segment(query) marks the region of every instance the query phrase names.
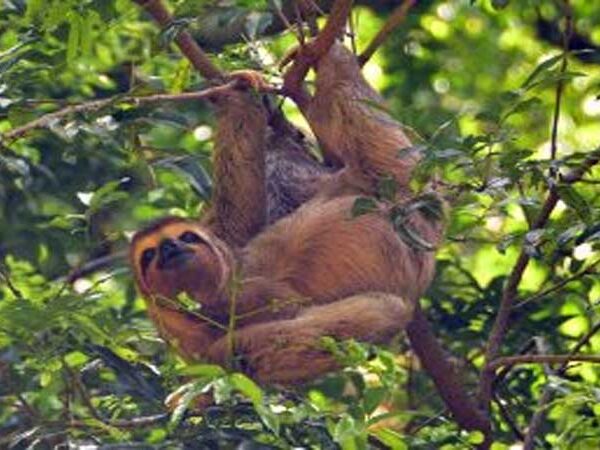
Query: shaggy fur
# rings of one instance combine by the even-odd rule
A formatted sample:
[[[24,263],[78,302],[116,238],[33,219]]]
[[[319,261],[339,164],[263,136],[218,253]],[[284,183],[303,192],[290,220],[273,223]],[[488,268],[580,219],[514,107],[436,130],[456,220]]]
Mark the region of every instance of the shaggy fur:
[[[362,76],[352,54],[337,45],[317,65],[317,86],[315,97],[305,113],[330,163],[339,168],[335,174],[317,168],[315,161],[300,160],[308,169],[294,167],[294,158],[276,160],[280,166],[268,174],[273,178],[290,171],[304,172],[311,185],[304,188],[280,179],[266,179],[265,146],[270,139],[264,108],[246,92],[236,92],[218,100],[218,126],[215,168],[218,185],[209,219],[201,223],[171,218],[138,233],[131,244],[131,259],[138,287],[147,301],[149,314],[161,333],[185,358],[226,364],[236,361],[240,368],[261,382],[289,384],[303,383],[337,367],[334,357],[320,346],[322,336],[378,343],[386,342],[410,321],[415,303],[432,280],[435,255],[412,248],[399,238],[388,217],[390,205],[381,204],[376,212],[352,218],[351,209],[358,196],[373,194],[376,180],[383,175],[393,175],[400,187],[399,202],[410,200],[408,182],[419,157],[410,151],[399,157],[400,150],[411,146],[400,125],[373,103],[382,101]],[[158,256],[163,241],[175,242],[187,256],[168,270],[160,269],[155,257],[145,270],[141,269],[142,253],[151,248]],[[416,211],[409,217],[410,225],[425,240],[436,245],[441,238],[441,224],[429,222]],[[267,191],[273,184],[295,194],[293,200],[279,209]],[[184,292],[201,306],[198,315],[177,308],[177,295]],[[202,239],[194,243],[182,242],[181,237],[188,230]],[[271,224],[270,211],[283,215],[304,201],[301,207]],[[227,329],[235,317],[235,328]]]

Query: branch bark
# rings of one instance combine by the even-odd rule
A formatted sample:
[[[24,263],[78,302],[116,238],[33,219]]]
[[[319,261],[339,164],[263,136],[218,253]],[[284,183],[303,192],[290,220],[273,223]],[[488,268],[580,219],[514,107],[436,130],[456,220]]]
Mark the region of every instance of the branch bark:
[[[463,381],[454,366],[449,360],[448,356],[439,343],[429,322],[419,306],[416,311],[412,322],[408,325],[407,330],[411,345],[428,374],[432,377],[440,395],[458,424],[463,428],[470,431],[479,430],[487,436],[490,432],[490,426],[486,417],[478,408],[472,397],[466,392]]]

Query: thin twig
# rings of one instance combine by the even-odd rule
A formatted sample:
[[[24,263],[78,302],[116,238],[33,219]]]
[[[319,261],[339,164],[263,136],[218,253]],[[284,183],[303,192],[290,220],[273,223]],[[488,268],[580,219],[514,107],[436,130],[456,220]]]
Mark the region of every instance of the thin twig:
[[[550,158],[551,162],[550,167],[550,175],[553,179],[557,174],[555,165],[553,164],[556,160],[557,154],[558,125],[560,117],[560,111],[565,83],[565,81],[561,76],[558,80],[556,88],[551,138],[551,145],[550,149],[551,153]],[[560,75],[563,75],[567,71],[569,44],[573,29],[573,21],[572,10],[569,3],[569,0],[564,0],[565,28],[562,38],[563,38],[563,55],[560,70]]]
[[[578,342],[573,348],[569,354],[573,355],[580,351],[583,346],[587,345],[592,338],[600,331],[600,321],[592,326],[588,332],[583,336],[582,336]],[[563,376],[567,368],[567,364],[563,364],[556,373]]]
[[[8,271],[3,264],[0,264],[0,279],[4,280],[5,283],[8,288],[17,299],[24,299],[23,295],[20,291],[12,282],[11,277]]]
[[[547,296],[548,295],[560,290],[568,284],[581,278],[587,275],[590,275],[595,273],[592,269],[600,264],[600,258],[592,263],[584,269],[552,286],[543,291],[542,291],[522,300],[514,306],[514,309],[518,309],[530,303],[538,300]]]
[[[584,355],[580,354],[572,355],[536,355],[531,354],[525,355],[498,357],[486,366],[486,370],[493,371],[501,367],[528,364],[567,364],[573,362],[581,362],[600,363],[600,355]]]
[[[227,331],[228,327],[223,325],[217,321],[199,312],[191,310],[188,308],[183,308],[181,304],[176,301],[163,296],[151,296],[149,300],[155,305],[161,307],[188,314],[198,319],[202,322],[205,322],[223,331]]]
[[[298,40],[300,44],[300,45],[304,45],[306,41],[306,37],[304,33],[303,22],[303,18],[299,7],[297,2],[293,2],[293,6],[294,10],[296,24],[298,32]]]
[[[542,424],[546,409],[548,404],[552,398],[553,390],[550,386],[546,386],[539,400],[537,409],[530,421],[527,433],[524,440],[523,450],[533,450],[534,446],[535,438]],[[600,322],[598,322],[583,336],[573,348],[569,354],[574,355],[578,352],[591,340],[593,336],[600,331]],[[568,367],[569,361],[565,361],[554,374],[557,376],[564,376]]]
[[[16,396],[19,402],[27,414],[28,415],[33,418],[39,418],[40,416],[38,412],[33,408],[25,398],[22,393],[18,392]]]
[[[508,425],[511,430],[517,439],[523,440],[524,436],[523,432],[520,429],[506,406],[503,402],[501,398],[494,391],[493,400],[497,406],[504,420]]]
[[[391,14],[386,22],[376,35],[371,41],[367,47],[358,58],[358,61],[361,67],[367,62],[393,31],[396,28],[403,23],[411,7],[415,5],[416,0],[404,0],[402,4],[397,7]]]
[[[66,107],[54,112],[45,114],[21,126],[8,131],[0,135],[0,141],[4,144],[12,142],[23,137],[31,131],[36,129],[49,127],[63,118],[74,114],[95,112],[104,108],[126,104],[136,107],[158,103],[183,101],[204,100],[210,99],[226,93],[239,86],[244,81],[238,80],[233,80],[224,84],[199,91],[176,94],[158,94],[146,96],[125,96],[119,95],[105,99],[89,101]],[[266,86],[260,88],[267,92],[279,92],[274,88]]]
[[[66,371],[68,376],[73,384],[79,395],[84,405],[86,406],[92,417],[104,423],[108,422],[100,413],[93,404],[88,392],[84,385],[79,376],[67,363],[63,358],[63,365]]]
[[[503,381],[511,371],[511,367],[504,367],[497,373],[494,379],[494,383],[493,387],[496,388],[499,384],[503,382]],[[536,344],[535,342],[535,338],[531,338],[515,353],[518,355],[529,354],[530,351],[535,348]]]
[[[272,8],[276,13],[279,18],[285,26],[288,31],[295,34],[299,42],[303,42],[302,39],[302,35],[300,30],[294,30],[294,26],[290,23],[287,17],[286,17],[277,1],[271,0],[269,2]]]
[[[139,427],[146,427],[155,425],[160,423],[164,423],[168,421],[170,417],[170,413],[161,413],[156,415],[137,417],[131,419],[127,419],[104,421],[100,421],[103,426],[125,429],[135,429]],[[42,425],[51,426],[68,427],[72,428],[85,429],[95,427],[94,423],[89,421],[73,419],[67,423],[63,422],[46,422]]]
[[[125,260],[127,256],[127,251],[120,251],[115,253],[114,253],[91,260],[87,261],[71,270],[66,277],[66,283],[72,284],[79,279],[86,277],[98,271],[111,267],[117,263]]]

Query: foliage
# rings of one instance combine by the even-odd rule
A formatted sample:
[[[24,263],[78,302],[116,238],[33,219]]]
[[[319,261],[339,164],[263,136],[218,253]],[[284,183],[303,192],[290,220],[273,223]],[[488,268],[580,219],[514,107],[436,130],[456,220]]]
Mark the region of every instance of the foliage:
[[[244,443],[259,448],[307,447],[357,449],[381,445],[399,449],[474,449],[482,436],[458,430],[425,374],[401,341],[391,351],[350,343],[323,342],[346,363],[347,369],[300,390],[263,389],[242,375],[211,366],[187,366],[158,340],[135,291],[123,257],[129,235],[144,222],[165,215],[200,216],[210,192],[212,115],[202,102],[164,103],[141,106],[116,101],[109,106],[66,116],[15,140],[0,140],[0,447],[44,448],[66,442],[95,445],[144,443],[150,448],[230,448]],[[600,145],[600,20],[600,3],[572,0],[575,47],[566,55],[561,47],[562,0],[496,1],[419,1],[404,24],[366,66],[365,74],[381,89],[395,115],[414,131],[426,155],[416,185],[435,174],[449,199],[446,244],[439,250],[437,278],[423,303],[443,345],[459,360],[466,387],[475,392],[483,355],[505,282],[522,248],[532,259],[522,279],[502,355],[517,355],[533,341],[540,352],[566,354],[599,322],[600,194],[597,167],[585,175],[582,183],[566,184],[551,174],[568,172]],[[111,96],[199,90],[205,84],[173,47],[173,27],[162,32],[129,0],[44,1],[4,0],[0,16],[0,132],[6,132],[60,107]],[[547,386],[552,396],[538,441],[540,448],[593,449],[600,447],[599,369],[591,364],[572,364],[563,377],[551,367],[528,365],[515,367],[497,384],[493,415],[498,450],[519,442]],[[208,1],[171,1],[179,16],[177,26],[193,28],[197,18],[217,14],[222,28],[235,21],[240,7],[252,11],[247,41],[227,46],[213,56],[221,68],[258,67],[275,74],[275,62],[293,41],[291,34],[262,35],[276,18],[265,1],[232,2],[216,11]],[[355,7],[357,44],[362,48],[391,12],[377,2],[372,2],[375,8]],[[530,229],[553,185],[561,200],[544,228]],[[218,402],[201,414],[185,408],[197,393],[211,390]],[[170,414],[163,406],[163,398],[191,377],[178,408]],[[558,84],[563,84],[557,131],[557,156],[551,157],[553,123]],[[600,334],[585,340],[581,353],[600,353]],[[366,199],[355,212],[365,214],[373,205]],[[87,262],[110,261],[94,271]]]

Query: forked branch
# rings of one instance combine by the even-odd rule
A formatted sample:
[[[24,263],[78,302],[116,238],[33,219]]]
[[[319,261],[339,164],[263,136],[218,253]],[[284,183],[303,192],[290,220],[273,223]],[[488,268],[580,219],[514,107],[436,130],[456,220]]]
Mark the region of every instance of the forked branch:
[[[314,40],[298,49],[293,57],[293,63],[284,75],[284,81],[283,90],[285,94],[290,96],[298,105],[302,110],[309,100],[302,87],[303,82],[310,68],[323,56],[327,53],[337,38],[341,36],[352,8],[352,0],[336,0],[332,8],[326,24]]]

